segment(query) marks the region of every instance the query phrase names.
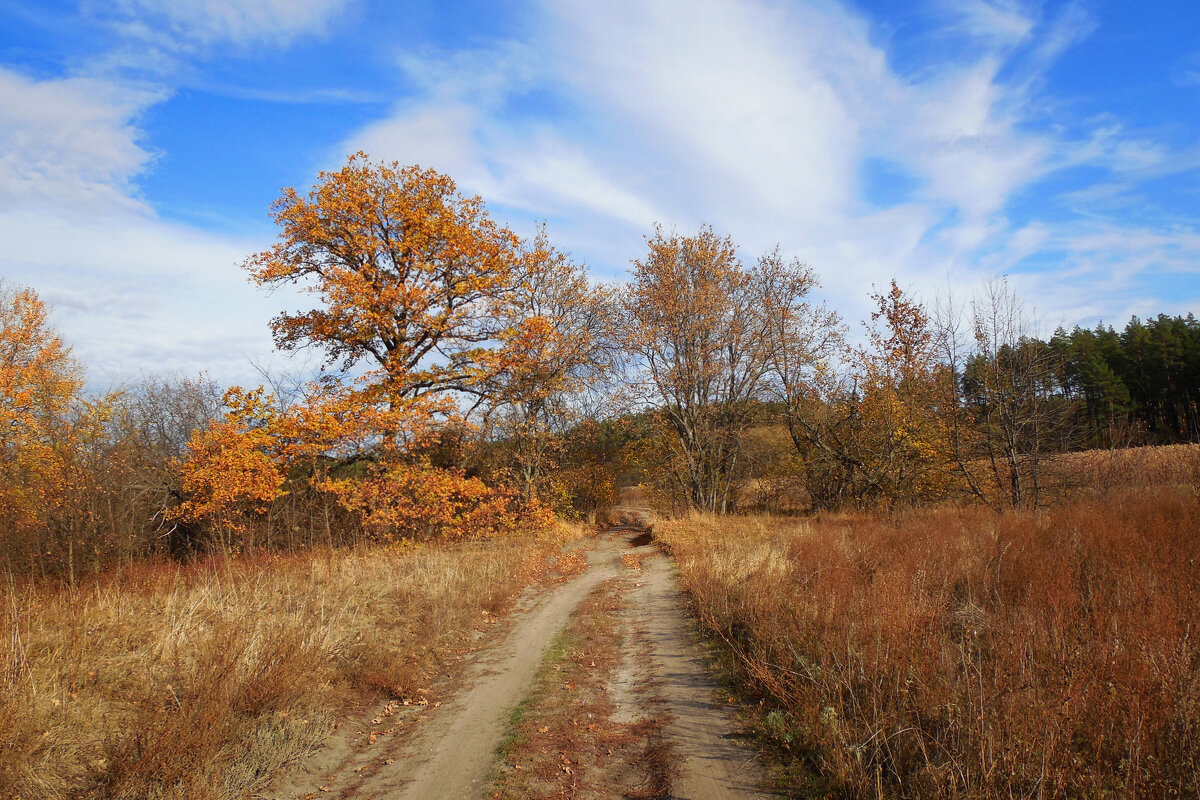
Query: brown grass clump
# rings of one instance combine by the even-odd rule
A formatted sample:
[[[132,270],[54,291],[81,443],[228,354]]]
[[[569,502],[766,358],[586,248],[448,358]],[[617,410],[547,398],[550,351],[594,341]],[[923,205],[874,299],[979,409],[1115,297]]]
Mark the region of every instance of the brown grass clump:
[[[698,518],[659,524],[656,536],[672,548],[705,628],[726,643],[736,675],[751,694],[763,700],[759,729],[778,746],[786,764],[784,781],[798,794],[861,797],[1194,797],[1200,795],[1200,534],[1200,503],[1193,491],[1165,490],[1082,501],[1041,512],[995,514],[979,507],[912,511],[898,517],[841,515],[806,521]]]
[[[557,545],[531,540],[500,540],[466,545],[241,558],[190,565],[142,564],[117,575],[101,576],[75,590],[9,584],[0,588],[0,798],[237,798],[262,785],[278,767],[320,744],[346,705],[390,695],[401,700],[426,696],[468,642],[479,621],[506,609],[525,585],[544,573]]]

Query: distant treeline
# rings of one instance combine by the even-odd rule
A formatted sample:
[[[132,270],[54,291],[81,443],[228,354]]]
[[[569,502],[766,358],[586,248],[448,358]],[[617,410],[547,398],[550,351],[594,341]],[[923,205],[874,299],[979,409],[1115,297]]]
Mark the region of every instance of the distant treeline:
[[[1163,444],[1200,441],[1200,324],[1190,312],[1186,317],[1161,315],[1145,322],[1135,317],[1119,332],[1110,326],[1099,325],[1094,329],[1075,328],[1069,332],[1060,328],[1045,346],[1055,352],[1060,390],[1069,398],[1080,401],[1077,412],[1088,433],[1086,444],[1093,446],[1118,446],[1128,444]]]

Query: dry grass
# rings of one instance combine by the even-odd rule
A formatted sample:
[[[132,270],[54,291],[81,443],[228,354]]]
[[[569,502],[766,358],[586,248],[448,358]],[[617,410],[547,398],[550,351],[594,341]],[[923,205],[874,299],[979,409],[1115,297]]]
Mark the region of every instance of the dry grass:
[[[801,796],[898,797],[1200,797],[1200,502],[1192,486],[1084,499],[1046,511],[997,515],[978,507],[915,511],[898,516],[840,515],[807,520],[695,518],[657,524],[656,536],[673,550],[704,627],[723,640],[740,684],[762,704],[758,728],[777,745],[784,764],[782,781]]]
[[[547,572],[547,557],[559,551],[556,542],[516,539],[454,546],[242,558],[189,565],[139,565],[118,575],[102,576],[72,592],[59,588],[9,585],[0,589],[0,798],[238,798],[261,785],[275,769],[319,744],[348,705],[384,697],[415,698],[427,695],[468,646],[476,624],[506,609],[525,585]]]
[[[1145,490],[1173,487],[1184,491],[1200,492],[1200,444],[1179,444],[1179,445],[1086,451],[1062,454],[1052,459],[1049,469],[1062,483],[1076,491],[1095,496],[1114,491]]]

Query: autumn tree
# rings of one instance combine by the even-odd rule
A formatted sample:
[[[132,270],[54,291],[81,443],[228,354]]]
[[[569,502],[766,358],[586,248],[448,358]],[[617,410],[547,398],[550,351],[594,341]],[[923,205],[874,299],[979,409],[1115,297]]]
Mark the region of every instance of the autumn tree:
[[[307,311],[283,312],[271,322],[277,345],[286,351],[312,345],[324,351],[329,365],[348,371],[365,362],[374,369],[366,391],[368,398],[398,404],[426,394],[450,391],[470,392],[478,388],[497,366],[493,347],[504,330],[496,308],[509,299],[517,284],[521,256],[518,236],[491,220],[480,198],[460,196],[452,179],[433,170],[370,162],[365,154],[357,153],[339,171],[319,173],[317,185],[305,197],[289,187],[272,207],[272,216],[282,230],[275,246],[248,258],[243,266],[260,286],[296,285],[317,298],[317,306]]]
[[[857,352],[860,419],[864,432],[864,494],[867,499],[879,498],[891,503],[936,500],[949,488],[945,437],[938,411],[945,401],[945,373],[938,361],[935,325],[923,305],[900,289],[894,279],[888,291],[870,295],[875,305],[868,328],[868,345]]]
[[[44,549],[37,541],[45,532],[51,516],[68,493],[69,483],[63,462],[72,406],[82,385],[80,371],[64,342],[48,321],[48,309],[31,288],[8,289],[0,285],[0,536],[8,539],[7,548],[33,556]]]
[[[499,311],[504,330],[503,349],[506,355],[504,366],[489,380],[487,419],[492,434],[502,445],[500,451],[510,456],[510,470],[520,493],[527,499],[539,498],[562,508],[573,502],[567,482],[555,480],[550,472],[568,466],[560,463],[568,445],[564,435],[587,416],[582,403],[585,395],[612,374],[621,354],[615,331],[612,291],[591,285],[585,269],[549,243],[543,227],[525,249],[518,286]]]
[[[542,242],[525,248],[515,234],[492,220],[478,197],[462,197],[451,178],[431,170],[370,161],[358,152],[338,171],[321,173],[307,197],[289,188],[271,208],[281,236],[272,248],[250,257],[244,265],[254,281],[263,286],[296,285],[318,300],[308,311],[284,312],[271,322],[277,344],[284,350],[315,346],[335,372],[305,409],[291,409],[272,423],[281,459],[308,464],[308,485],[336,496],[341,507],[353,512],[367,531],[382,538],[477,528],[494,515],[479,509],[514,509],[498,488],[484,486],[452,463],[437,463],[442,433],[462,431],[470,411],[523,405],[533,417],[577,378],[581,327],[570,328],[563,313],[550,320],[535,305],[570,305],[578,274]],[[358,460],[357,474],[333,474],[326,468],[332,457]],[[412,510],[441,504],[445,514],[431,514],[429,526],[417,525]],[[557,283],[559,297],[541,287]]]
[[[672,473],[679,493],[692,507],[719,512],[728,510],[736,488],[742,436],[751,424],[767,367],[764,315],[752,272],[742,265],[731,238],[718,236],[709,226],[692,236],[665,233],[660,227],[647,240],[648,254],[633,263],[633,279],[622,299],[629,348],[643,370],[639,385],[674,435],[669,438]]]
[[[79,369],[61,338],[48,322],[48,310],[35,291],[28,288],[10,290],[0,285],[0,438],[12,463],[19,452],[35,445],[56,422],[65,418],[71,402],[82,385]]]

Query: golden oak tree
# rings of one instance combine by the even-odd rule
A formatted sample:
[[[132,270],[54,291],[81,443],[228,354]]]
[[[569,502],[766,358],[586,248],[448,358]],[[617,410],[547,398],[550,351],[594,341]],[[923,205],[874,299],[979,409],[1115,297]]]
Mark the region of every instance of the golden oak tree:
[[[539,358],[544,365],[562,338],[551,322],[521,306],[519,293],[535,273],[517,235],[492,221],[479,197],[462,197],[449,177],[430,170],[371,161],[359,152],[340,170],[322,173],[306,197],[289,188],[271,208],[282,234],[274,246],[247,259],[244,266],[259,285],[295,284],[319,300],[311,310],[280,314],[272,323],[277,344],[284,349],[312,346],[325,351],[327,366],[337,366],[343,375],[365,364],[370,369],[354,381],[356,388],[324,392],[309,410],[286,413],[273,423],[277,435],[293,444],[280,450],[281,458],[307,458],[318,471],[329,454],[369,455],[353,479],[313,474],[312,483],[336,494],[342,506],[356,513],[368,531],[385,536],[478,528],[493,491],[456,470],[432,465],[426,452],[438,439],[439,424],[462,418],[461,398],[474,396],[476,407],[538,379],[556,385],[564,376],[530,366]],[[430,525],[415,525],[410,509],[427,506]]]
[[[281,230],[280,239],[272,248],[249,257],[243,265],[259,285],[295,284],[318,298],[316,308],[280,315],[271,322],[277,344],[286,351],[309,345],[325,350],[328,363],[349,370],[365,360],[377,371],[367,386],[374,399],[396,402],[441,390],[471,391],[485,379],[492,360],[489,349],[501,332],[495,310],[513,291],[521,257],[518,236],[491,220],[480,198],[460,196],[452,179],[431,170],[372,162],[358,152],[339,171],[319,173],[317,185],[304,197],[289,187],[271,208]]]

